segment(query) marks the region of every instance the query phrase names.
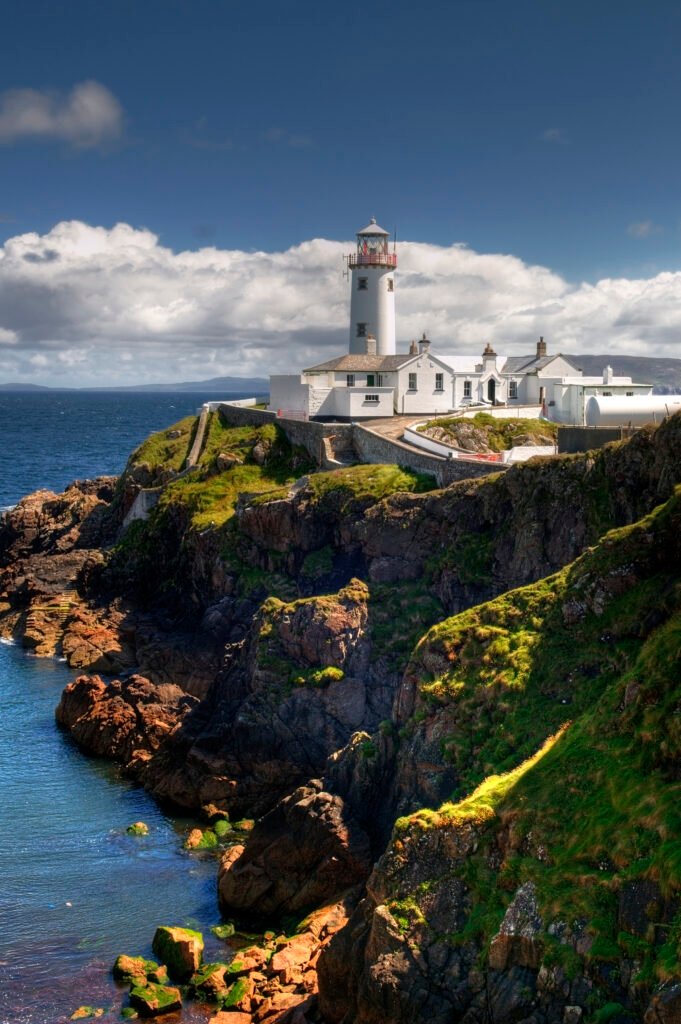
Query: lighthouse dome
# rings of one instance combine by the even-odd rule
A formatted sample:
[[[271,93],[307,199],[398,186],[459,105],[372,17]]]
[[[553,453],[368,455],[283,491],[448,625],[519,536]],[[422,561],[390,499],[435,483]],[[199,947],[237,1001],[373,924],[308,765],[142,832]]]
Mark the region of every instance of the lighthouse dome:
[[[382,236],[389,237],[389,232],[385,230],[377,224],[375,218],[371,218],[369,225],[357,232],[358,235],[367,236],[365,235]]]

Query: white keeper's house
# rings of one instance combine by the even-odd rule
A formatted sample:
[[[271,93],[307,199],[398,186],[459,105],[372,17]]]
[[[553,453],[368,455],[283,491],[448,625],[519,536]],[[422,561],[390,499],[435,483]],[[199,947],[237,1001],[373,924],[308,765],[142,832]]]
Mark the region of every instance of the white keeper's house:
[[[542,415],[562,423],[585,423],[585,408],[591,397],[610,396],[632,397],[652,394],[652,385],[633,383],[629,377],[614,377],[611,368],[605,366],[602,377],[584,377],[582,370],[561,354],[549,355],[544,338],[540,338],[532,355],[498,356],[489,342],[479,357],[434,351],[425,335],[402,354],[396,353],[395,330],[395,273],[398,257],[388,233],[373,220],[357,234],[357,250],[347,257],[351,286],[349,352],[292,375],[270,376],[270,408],[281,415],[309,419],[349,421],[397,415],[434,416],[454,411],[499,408],[523,410],[524,415]]]

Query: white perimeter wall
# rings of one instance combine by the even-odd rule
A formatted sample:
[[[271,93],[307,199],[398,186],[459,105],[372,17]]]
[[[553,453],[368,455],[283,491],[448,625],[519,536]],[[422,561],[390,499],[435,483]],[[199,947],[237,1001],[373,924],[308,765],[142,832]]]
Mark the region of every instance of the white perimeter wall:
[[[302,384],[300,374],[296,375],[276,375],[270,376],[270,396],[268,408],[272,411],[284,410],[309,412],[309,400],[310,384]]]

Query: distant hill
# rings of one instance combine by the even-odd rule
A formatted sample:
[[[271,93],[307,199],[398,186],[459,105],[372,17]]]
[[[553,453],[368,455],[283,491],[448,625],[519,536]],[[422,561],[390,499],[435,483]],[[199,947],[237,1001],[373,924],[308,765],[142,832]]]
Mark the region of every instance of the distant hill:
[[[267,394],[269,390],[269,380],[265,378],[249,378],[226,376],[200,381],[190,381],[162,384],[152,384],[136,385],[101,388],[90,388],[86,390],[112,390],[130,392],[221,392],[241,393],[250,395],[259,394]]]
[[[681,393],[681,359],[672,358],[623,356],[606,353],[599,355],[575,354],[564,352],[566,356],[588,376],[600,376],[605,366],[610,365],[616,375],[629,376],[637,383],[651,383],[657,393]],[[0,392],[17,391],[81,390],[87,391],[146,392],[214,392],[218,394],[242,394],[246,396],[266,395],[269,391],[269,382],[267,378],[249,378],[232,376],[210,378],[206,380],[119,386],[76,388],[61,387],[57,389],[29,383],[10,383],[0,384]]]
[[[623,356],[611,354],[593,355],[564,353],[569,359],[582,369],[585,375],[601,376],[605,366],[610,365],[613,369],[615,375],[628,376],[636,383],[652,383],[656,392],[660,394],[681,392],[681,359],[671,358]]]
[[[44,391],[57,390],[64,391],[151,392],[155,393],[176,392],[209,392],[239,394],[251,396],[268,394],[269,390],[269,381],[265,378],[217,377],[202,381],[188,381],[173,383],[157,383],[138,385],[76,388],[62,387],[56,388],[28,383],[0,383],[0,392],[15,391]]]

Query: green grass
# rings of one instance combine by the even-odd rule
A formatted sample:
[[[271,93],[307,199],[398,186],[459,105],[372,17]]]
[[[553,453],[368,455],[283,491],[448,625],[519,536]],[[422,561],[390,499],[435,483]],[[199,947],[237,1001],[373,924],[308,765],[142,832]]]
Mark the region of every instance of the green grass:
[[[423,433],[438,427],[449,435],[450,443],[456,446],[464,443],[459,441],[462,428],[470,428],[471,425],[481,431],[490,450],[498,453],[511,448],[518,443],[518,439],[524,439],[529,437],[538,443],[540,439],[549,438],[549,443],[556,443],[558,424],[534,418],[498,418],[482,411],[471,418],[447,417],[430,420],[419,428]]]
[[[677,776],[681,747],[681,592],[680,582],[681,492],[674,497],[637,524],[609,533],[604,541],[557,575],[462,613],[435,626],[416,649],[407,675],[420,681],[420,695],[411,729],[436,729],[443,737],[443,755],[456,767],[461,784],[452,799],[434,810],[422,810],[397,822],[394,844],[416,843],[425,830],[476,829],[476,846],[460,863],[448,861],[433,885],[445,885],[453,870],[468,884],[474,908],[464,931],[452,937],[452,942],[489,942],[514,891],[527,880],[535,882],[544,923],[586,921],[589,941],[582,955],[546,934],[547,962],[565,963],[573,976],[588,965],[635,957],[641,984],[681,979],[681,912],[665,927],[663,943],[656,940],[660,909],[653,906],[648,933],[638,937],[621,930],[617,920],[618,894],[629,881],[645,878],[658,884],[661,902],[681,896],[681,781]],[[421,907],[396,906],[401,928],[417,927]]]
[[[152,469],[180,471],[183,467],[193,441],[198,421],[198,416],[188,416],[165,430],[150,435],[132,454],[129,461],[129,468],[142,463],[148,464]],[[169,434],[180,431],[180,436],[176,438],[169,438]]]
[[[340,515],[361,510],[389,495],[402,491],[421,493],[435,489],[437,485],[435,479],[429,475],[418,473],[392,465],[382,465],[359,465],[326,472],[316,473],[310,477],[309,488],[314,500],[318,503]]]
[[[184,506],[190,513],[192,528],[199,530],[209,527],[220,527],[232,518],[239,495],[264,493],[291,484],[303,473],[310,469],[309,459],[291,446],[279,428],[274,424],[257,427],[229,427],[224,424],[217,413],[212,413],[209,419],[203,450],[196,470],[165,488],[158,506],[160,515],[174,505]],[[244,463],[219,472],[214,461],[220,453],[234,455]],[[263,465],[258,464],[252,455],[255,445],[263,446],[267,454]]]

